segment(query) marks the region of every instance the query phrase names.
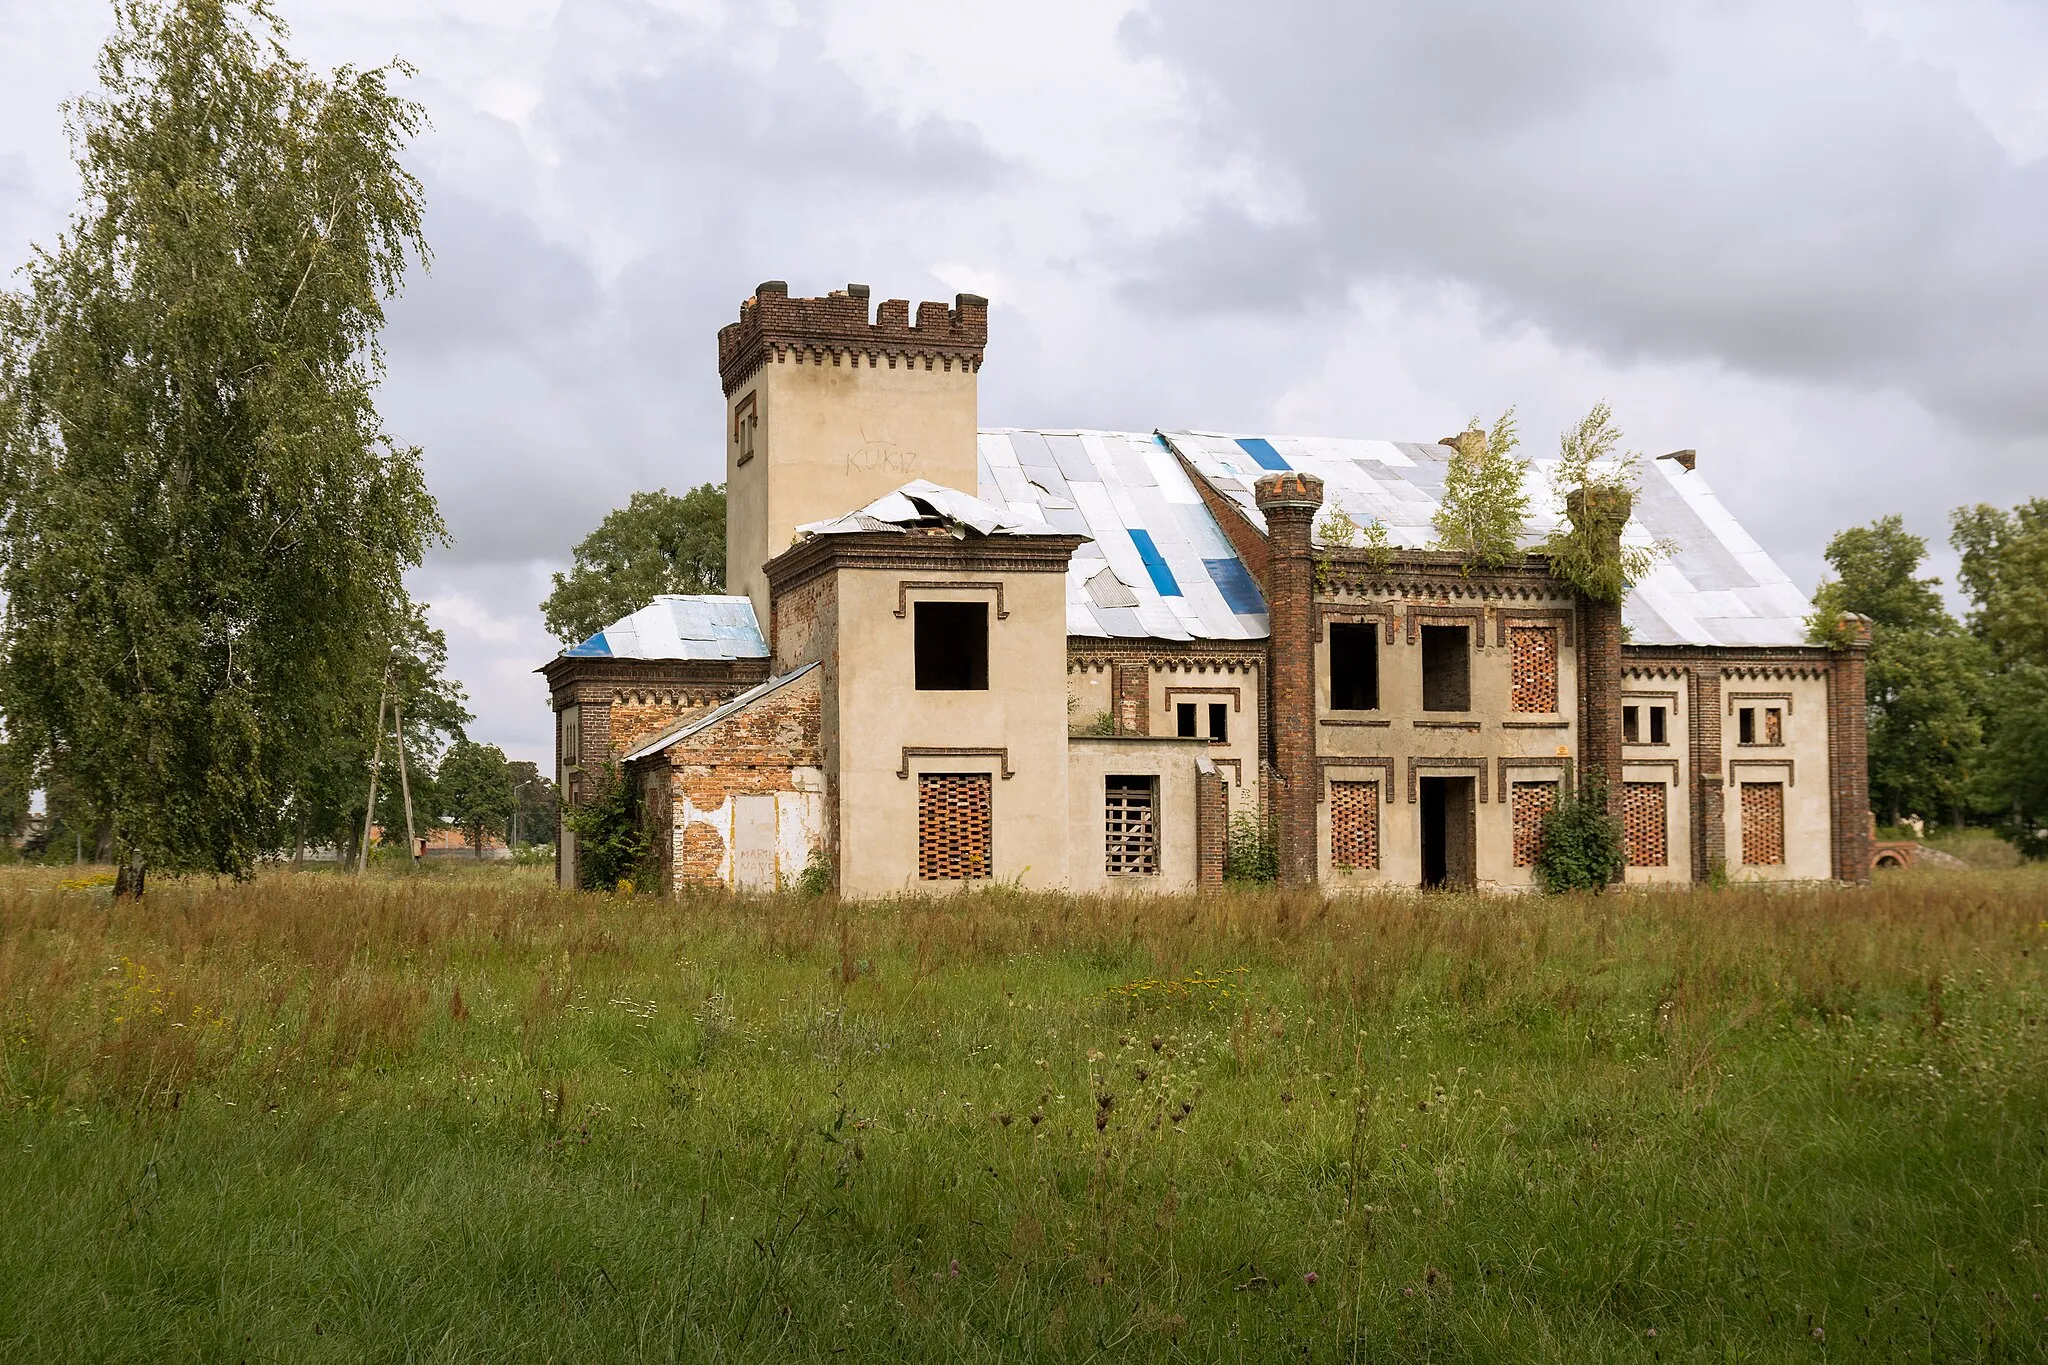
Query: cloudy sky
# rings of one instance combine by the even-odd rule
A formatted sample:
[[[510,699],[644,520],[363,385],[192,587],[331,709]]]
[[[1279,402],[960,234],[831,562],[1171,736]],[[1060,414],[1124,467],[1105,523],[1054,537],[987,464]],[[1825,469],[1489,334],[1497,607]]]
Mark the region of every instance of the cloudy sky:
[[[1815,582],[1829,533],[1891,511],[1937,541],[1950,505],[2048,495],[2048,5],[2038,0],[1462,0],[1343,2],[801,0],[276,0],[301,55],[323,66],[409,60],[434,126],[409,153],[427,189],[434,261],[393,309],[383,413],[395,435],[419,444],[455,539],[418,574],[488,741],[545,763],[551,734],[536,666],[554,652],[535,607],[574,543],[635,488],[691,486],[722,474],[714,332],[759,279],[784,278],[805,294],[860,280],[882,297],[993,299],[983,425],[1170,427],[1435,440],[1473,413],[1518,407],[1530,454],[1601,397],[1646,452],[1693,446],[1719,494],[1802,585]],[[87,86],[110,19],[101,0],[0,0],[0,265],[53,238],[76,194],[58,103]]]

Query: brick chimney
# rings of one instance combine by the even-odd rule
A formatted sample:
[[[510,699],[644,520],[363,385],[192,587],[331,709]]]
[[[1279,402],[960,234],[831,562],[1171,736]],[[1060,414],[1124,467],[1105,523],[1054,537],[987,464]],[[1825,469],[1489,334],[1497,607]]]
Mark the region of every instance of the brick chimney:
[[[1831,874],[1838,880],[1861,884],[1871,880],[1872,837],[1868,779],[1866,667],[1873,623],[1869,617],[1845,612],[1839,618],[1830,652],[1828,680],[1828,743],[1831,797]]]
[[[1321,479],[1295,470],[1262,476],[1254,486],[1256,504],[1265,518],[1271,559],[1268,592],[1270,630],[1268,698],[1273,763],[1279,778],[1274,799],[1277,818],[1280,883],[1286,886],[1312,886],[1317,880],[1316,816],[1317,796],[1314,649],[1314,586],[1312,525],[1324,498]]]
[[[1621,663],[1622,629],[1621,602],[1606,602],[1581,594],[1578,607],[1579,621],[1578,647],[1580,762],[1585,773],[1597,772],[1604,778],[1609,811],[1619,812],[1622,789]],[[1567,514],[1576,529],[1598,541],[1604,553],[1619,557],[1621,536],[1632,509],[1632,497],[1626,492],[1601,490],[1589,497],[1584,489],[1571,491],[1566,500]]]

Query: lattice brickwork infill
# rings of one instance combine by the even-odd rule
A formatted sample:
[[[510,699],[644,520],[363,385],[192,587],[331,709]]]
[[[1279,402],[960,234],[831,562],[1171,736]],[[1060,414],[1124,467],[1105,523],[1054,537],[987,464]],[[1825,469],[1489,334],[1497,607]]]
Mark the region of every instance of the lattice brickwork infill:
[[[919,777],[918,850],[919,878],[926,880],[963,880],[988,878],[991,874],[991,778],[989,774],[924,774]]]
[[[1512,816],[1514,865],[1518,867],[1534,866],[1541,845],[1543,820],[1547,813],[1556,807],[1558,799],[1558,785],[1553,782],[1518,782],[1513,784],[1511,810]]]
[[[1625,850],[1627,865],[1633,867],[1664,867],[1668,865],[1666,787],[1663,782],[1627,782],[1623,786],[1622,814]]]
[[[1152,779],[1109,778],[1105,790],[1105,870],[1111,876],[1152,876],[1158,872],[1158,852],[1156,782]]]
[[[1359,781],[1336,781],[1331,783],[1331,861],[1334,868],[1341,870],[1375,870],[1379,868],[1379,783]]]
[[[1520,713],[1552,714],[1558,711],[1558,632],[1554,626],[1514,626],[1508,630],[1512,668],[1511,710]]]
[[[1778,783],[1745,783],[1741,784],[1740,806],[1742,862],[1747,865],[1782,865],[1784,861],[1784,786]]]

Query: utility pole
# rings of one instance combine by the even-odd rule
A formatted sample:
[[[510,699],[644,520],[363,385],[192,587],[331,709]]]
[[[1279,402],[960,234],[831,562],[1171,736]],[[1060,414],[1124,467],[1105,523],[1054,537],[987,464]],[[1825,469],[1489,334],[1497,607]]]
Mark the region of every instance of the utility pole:
[[[366,870],[371,827],[374,816],[379,772],[381,764],[381,745],[384,734],[384,724],[388,699],[386,692],[380,690],[376,737],[373,746],[373,753],[370,763],[368,793],[362,841],[359,847],[357,874],[362,875]],[[388,684],[388,670],[385,678]]]
[[[408,839],[408,850],[412,866],[416,869],[419,864],[419,851],[415,828],[413,806],[410,794],[406,755],[403,732],[402,702],[394,697],[395,739],[397,747]]]

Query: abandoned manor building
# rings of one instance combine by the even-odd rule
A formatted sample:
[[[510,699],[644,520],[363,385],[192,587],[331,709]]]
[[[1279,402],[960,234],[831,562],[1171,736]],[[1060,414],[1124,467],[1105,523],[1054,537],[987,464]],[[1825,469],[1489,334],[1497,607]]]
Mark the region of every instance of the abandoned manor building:
[[[717,337],[727,496],[727,595],[660,597],[543,666],[556,717],[558,778],[568,803],[584,800],[612,764],[630,785],[664,889],[787,886],[812,866],[850,897],[943,890],[998,880],[1031,889],[1181,891],[1222,880],[1232,817],[1270,818],[1284,884],[1529,888],[1544,814],[1586,772],[1600,772],[1624,828],[1629,883],[1743,879],[1864,881],[1869,873],[1864,687],[1867,623],[1847,617],[1837,646],[1808,644],[1809,601],[1719,503],[1690,457],[1647,461],[1621,538],[1659,553],[1621,606],[1579,597],[1535,551],[1495,569],[1427,548],[1452,449],[1439,444],[1195,432],[980,429],[976,394],[989,329],[986,300],[872,303],[865,285],[806,299],[764,282]],[[1540,463],[1530,469],[1530,546],[1567,516]],[[557,846],[562,883],[578,884],[577,839],[564,829]],[[1362,547],[1354,530],[1378,523],[1386,543]]]

